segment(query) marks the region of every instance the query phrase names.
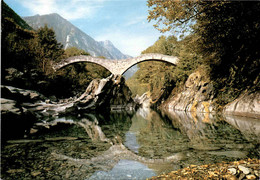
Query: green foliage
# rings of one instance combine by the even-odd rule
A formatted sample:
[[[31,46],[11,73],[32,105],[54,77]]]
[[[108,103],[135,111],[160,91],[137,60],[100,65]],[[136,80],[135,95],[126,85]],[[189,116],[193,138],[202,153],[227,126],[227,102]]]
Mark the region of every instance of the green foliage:
[[[66,49],[65,52],[65,56],[66,58],[74,56],[83,55],[91,55],[89,53],[81,49],[79,49],[75,47],[70,47]]]
[[[260,43],[260,2],[228,2],[226,3],[218,4],[218,6],[213,8],[205,8],[204,12],[205,16],[204,18],[200,18],[198,22],[200,26],[196,29],[198,36],[203,37],[199,43],[199,50],[204,56],[206,61],[204,62],[211,66],[211,75],[219,89],[225,88],[225,86],[231,87],[231,91],[238,89],[242,90],[246,88],[254,85],[254,81],[259,78],[260,50],[258,46]],[[197,29],[200,28],[200,31]]]
[[[220,104],[225,104],[237,97],[242,91],[249,88],[259,90],[259,75],[260,51],[259,47],[260,41],[260,2],[250,2],[242,1],[238,2],[232,1],[177,1],[167,0],[163,1],[153,0],[148,0],[149,13],[148,20],[157,20],[155,27],[162,32],[179,30],[182,33],[188,30],[196,40],[193,44],[194,48],[189,50],[201,57],[200,63],[207,69],[211,79],[214,81],[214,86],[219,92],[217,96]],[[186,66],[183,60],[183,68]]]
[[[36,31],[36,35],[34,40],[34,44],[35,60],[36,65],[38,69],[48,75],[52,72],[51,63],[51,62],[60,61],[64,52],[63,48],[61,44],[57,42],[56,38],[55,33],[52,29],[49,29],[46,24],[44,27],[40,28]]]
[[[57,42],[55,32],[46,25],[35,31],[24,29],[27,26],[19,26],[23,22],[19,16],[5,4],[3,4],[2,9],[4,9],[1,23],[2,33],[2,42],[1,46],[2,56],[2,70],[4,79],[3,79],[2,83],[22,88],[33,89],[38,91],[48,96],[54,95],[59,98],[64,98],[72,96],[84,91],[92,80],[96,78],[103,78],[109,76],[110,72],[104,68],[98,65],[90,63],[77,63],[69,66],[57,72],[53,72],[52,64],[68,57],[80,55],[90,55],[90,54],[75,47],[67,48],[64,52],[62,45]],[[21,79],[17,79],[12,82],[10,82],[4,78],[8,75],[6,69],[9,68],[14,68],[23,74]]]
[[[14,22],[23,29],[32,30],[32,28],[18,15],[2,0],[1,1],[1,14],[2,22],[4,18],[14,19],[13,20]]]
[[[169,63],[152,61],[144,62],[138,64],[139,69],[132,78],[126,81],[135,96],[136,93],[140,95],[145,92],[149,91],[152,97],[152,99],[156,100],[160,98],[163,93],[166,99],[174,87],[180,88],[186,80],[189,75],[199,66],[201,57],[197,55],[194,51],[193,45],[196,40],[195,36],[189,36],[184,39],[180,41],[177,41],[177,38],[173,36],[166,37],[162,35],[153,45],[142,52],[143,54],[148,53],[159,53],[167,55],[177,56],[179,59],[178,65],[176,66]]]
[[[33,60],[30,53],[27,52],[31,52],[28,47],[29,47],[31,39],[35,38],[34,37],[34,32],[32,31],[23,29],[18,25],[14,22],[14,20],[7,17],[2,17],[1,25],[2,33],[1,49],[2,55],[2,68],[4,69],[9,67],[13,67],[17,69],[22,70],[27,66],[31,64]]]

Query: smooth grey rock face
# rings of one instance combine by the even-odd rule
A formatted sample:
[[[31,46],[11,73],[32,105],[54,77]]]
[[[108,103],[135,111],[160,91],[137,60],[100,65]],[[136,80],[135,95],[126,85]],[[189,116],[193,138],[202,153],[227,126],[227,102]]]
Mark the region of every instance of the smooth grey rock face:
[[[129,88],[125,85],[125,81],[123,77],[121,76],[116,75],[112,75],[105,79],[100,80],[96,80],[98,79],[92,81],[86,90],[74,103],[80,109],[96,109],[104,107],[107,107],[123,109],[134,108],[135,104],[132,98],[131,97],[131,92]]]
[[[226,114],[230,114],[242,116],[247,116],[259,119],[260,117],[260,93],[258,90],[257,92],[251,93],[252,94],[246,93],[241,95],[239,98],[225,106],[224,110],[222,111]]]
[[[144,93],[144,94],[140,96],[138,95],[136,95],[136,97],[134,99],[135,102],[140,105],[144,108],[149,108],[150,106],[151,99],[148,97],[147,93]]]
[[[204,81],[202,76],[199,71],[191,74],[185,83],[185,86],[182,92],[177,94],[166,104],[166,108],[181,111],[190,111],[200,113],[200,112],[205,113],[214,112],[216,108],[213,102],[214,100],[214,96],[215,92],[212,83],[208,81]]]

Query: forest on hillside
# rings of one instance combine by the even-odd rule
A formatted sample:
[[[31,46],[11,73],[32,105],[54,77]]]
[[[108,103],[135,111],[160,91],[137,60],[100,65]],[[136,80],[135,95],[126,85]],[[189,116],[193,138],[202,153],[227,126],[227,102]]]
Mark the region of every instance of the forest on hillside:
[[[260,41],[260,2],[232,1],[182,1],[180,2],[168,0],[162,1],[152,0],[148,0],[149,14],[148,21],[156,21],[155,28],[162,32],[170,32],[173,34],[178,34],[179,38],[173,35],[168,37],[162,36],[152,45],[141,53],[159,53],[176,56],[180,59],[179,63],[176,67],[169,64],[158,62],[146,62],[139,64],[139,71],[131,78],[127,82],[134,94],[141,94],[148,91],[151,95],[153,100],[157,100],[161,95],[165,99],[182,89],[185,82],[190,74],[195,71],[200,71],[204,78],[211,80],[217,93],[216,96],[217,102],[222,105],[226,104],[239,96],[245,90],[255,91],[259,90],[259,75],[260,51],[259,47]],[[138,87],[134,85],[139,83]]]
[[[35,90],[49,97],[65,98],[77,95],[85,91],[86,88],[91,81],[96,78],[102,78],[106,77],[111,73],[102,67],[94,64],[84,63],[78,63],[67,67],[54,73],[51,64],[65,58],[78,55],[89,55],[89,53],[74,47],[68,48],[64,50],[62,45],[57,42],[55,32],[50,27],[45,26],[36,30],[34,30],[2,0],[2,18],[1,16],[2,39],[1,50],[2,84],[13,86],[21,88]]]

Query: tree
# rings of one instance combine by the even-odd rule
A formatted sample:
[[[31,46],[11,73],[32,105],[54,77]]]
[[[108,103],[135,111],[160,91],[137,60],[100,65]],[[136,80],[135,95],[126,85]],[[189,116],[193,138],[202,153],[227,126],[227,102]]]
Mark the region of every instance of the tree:
[[[196,20],[195,18],[200,14],[202,10],[201,11],[200,3],[197,1],[185,1],[163,0],[148,0],[148,4],[147,4],[149,8],[152,8],[152,10],[149,10],[149,14],[148,19],[150,23],[151,20],[155,20],[157,21],[154,27],[162,32],[164,32],[172,30],[177,31],[177,29],[182,30],[181,32],[185,32],[190,25]]]
[[[74,56],[83,55],[91,55],[89,53],[81,49],[79,49],[75,47],[70,47],[66,49],[65,52],[65,56],[66,58]]]
[[[168,63],[162,62],[157,62],[151,61],[145,62],[138,64],[139,68],[135,75],[128,80],[127,81],[134,94],[138,92],[139,95],[145,91],[150,91],[151,95],[156,99],[163,93],[166,94],[165,97],[170,93],[172,89],[176,86],[179,88],[181,87],[191,73],[199,66],[200,62],[200,57],[194,51],[194,42],[196,41],[196,37],[190,35],[179,42],[175,36],[170,36],[168,37],[162,36],[151,46],[142,52],[143,54],[148,53],[159,53],[167,55],[176,56],[180,59],[177,66]],[[142,86],[142,90],[138,90],[135,86]]]
[[[227,94],[227,91],[234,92],[238,89],[237,93],[233,93],[232,97],[235,98],[244,89],[254,86],[259,87],[259,74],[260,50],[258,46],[260,43],[260,2],[249,2],[243,1],[239,2],[231,1],[179,1],[167,0],[163,1],[159,0],[148,0],[148,7],[152,8],[149,11],[148,21],[157,20],[155,27],[161,31],[161,32],[179,30],[185,31],[190,29],[190,33],[196,36],[197,40],[194,46],[197,54],[202,57],[202,63],[208,67],[211,79],[215,81],[215,88],[224,90],[223,92]],[[227,102],[224,97],[223,101]]]
[[[52,72],[51,63],[56,61],[56,62],[62,59],[64,52],[63,47],[60,42],[59,44],[56,39],[55,32],[51,29],[47,27],[47,25],[45,25],[45,26],[40,28],[36,31],[36,35],[34,40],[32,43],[32,47],[35,52],[35,58],[36,65],[40,71],[46,73],[44,74],[49,74]]]
[[[13,19],[6,17],[2,17],[1,26],[2,30],[1,39],[2,37],[1,46],[1,50],[2,54],[1,58],[2,69],[4,69],[12,67],[17,69],[21,71],[27,66],[33,62],[33,59],[29,53],[28,55],[28,48],[30,41],[30,40],[34,38],[34,32],[29,30],[25,30],[15,23]]]

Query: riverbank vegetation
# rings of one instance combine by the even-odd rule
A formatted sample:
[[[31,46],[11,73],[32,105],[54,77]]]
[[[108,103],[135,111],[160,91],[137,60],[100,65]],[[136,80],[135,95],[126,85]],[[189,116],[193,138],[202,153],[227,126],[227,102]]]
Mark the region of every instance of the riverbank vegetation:
[[[1,59],[2,73],[2,84],[13,86],[26,89],[36,90],[45,95],[50,97],[65,98],[79,94],[85,91],[86,88],[91,81],[96,78],[102,78],[107,77],[110,73],[105,69],[97,65],[92,64],[80,63],[72,65],[56,72],[52,68],[52,64],[70,56],[83,55],[89,55],[89,53],[74,47],[68,48],[64,50],[62,45],[57,42],[55,32],[46,25],[36,30],[34,30],[10,8],[2,0],[2,19],[1,23],[2,33],[2,40],[1,49],[2,55]]]
[[[129,80],[128,84],[141,83],[144,91],[148,90],[152,94],[152,98],[156,100],[156,95],[165,94],[168,96],[170,91],[175,87],[175,92],[182,88],[184,83],[189,75],[195,70],[199,70],[213,82],[216,93],[217,104],[223,105],[237,98],[243,91],[248,90],[255,91],[259,90],[259,69],[260,49],[257,47],[260,42],[260,2],[233,2],[227,1],[223,2],[193,1],[195,2],[185,1],[181,2],[168,0],[164,1],[148,0],[149,14],[148,21],[156,20],[155,28],[162,32],[171,32],[175,35],[179,35],[178,39],[174,36],[165,37],[163,36],[153,45],[142,53],[159,53],[176,56],[180,59],[178,66],[175,67],[168,64],[162,64],[151,62],[143,63],[139,65],[140,68],[136,75]],[[136,94],[140,92],[133,89]]]

